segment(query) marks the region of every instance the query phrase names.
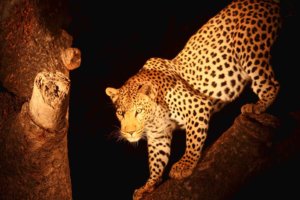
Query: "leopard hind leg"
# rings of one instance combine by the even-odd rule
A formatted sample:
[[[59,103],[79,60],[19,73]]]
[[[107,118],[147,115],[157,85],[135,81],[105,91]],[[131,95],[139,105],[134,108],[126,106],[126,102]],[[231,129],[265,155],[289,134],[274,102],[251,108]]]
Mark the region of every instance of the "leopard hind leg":
[[[257,102],[256,103],[252,103],[246,104],[242,106],[241,111],[244,114],[249,113],[260,114],[266,111],[266,110],[274,101],[275,100],[280,88],[279,82],[275,79],[274,73],[272,69],[271,65],[267,64],[264,68],[253,67],[250,71],[250,68],[247,72],[251,79],[251,87],[253,91],[258,97],[259,98]]]

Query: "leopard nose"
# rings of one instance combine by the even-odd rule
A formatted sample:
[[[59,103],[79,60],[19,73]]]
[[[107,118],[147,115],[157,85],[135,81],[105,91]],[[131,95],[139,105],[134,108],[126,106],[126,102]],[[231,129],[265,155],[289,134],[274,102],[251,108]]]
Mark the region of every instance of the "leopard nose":
[[[135,131],[128,131],[127,133],[131,135],[133,135]]]

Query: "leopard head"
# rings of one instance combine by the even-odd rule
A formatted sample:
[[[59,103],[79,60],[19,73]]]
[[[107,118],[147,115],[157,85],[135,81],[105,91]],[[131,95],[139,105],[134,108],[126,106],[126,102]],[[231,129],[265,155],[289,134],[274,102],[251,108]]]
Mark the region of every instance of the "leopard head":
[[[107,87],[105,91],[106,93],[111,99],[116,109],[116,115],[121,125],[120,130],[121,137],[131,142],[136,142],[145,136],[144,133],[146,125],[153,120],[155,113],[156,102],[155,104],[156,93],[152,84],[148,82],[144,83],[133,83],[129,82],[118,89],[110,87]]]

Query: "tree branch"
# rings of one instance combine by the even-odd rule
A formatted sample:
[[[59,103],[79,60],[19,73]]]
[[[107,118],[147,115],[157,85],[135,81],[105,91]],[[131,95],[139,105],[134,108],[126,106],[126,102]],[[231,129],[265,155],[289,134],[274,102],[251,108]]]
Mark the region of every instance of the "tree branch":
[[[290,126],[291,134],[283,130],[289,130],[282,125],[278,119],[273,116],[268,114],[256,115],[241,115],[237,117],[233,124],[211,147],[207,148],[201,160],[197,166],[193,174],[189,177],[180,181],[172,179],[167,180],[162,184],[152,193],[144,198],[148,200],[170,199],[174,200],[179,199],[223,200],[230,199],[235,193],[239,191],[240,187],[252,178],[256,176],[260,173],[279,163],[281,163],[300,152],[300,129],[299,125],[300,119],[300,112],[293,115],[294,122],[298,122],[297,127]],[[288,137],[277,141],[278,135],[280,131],[284,131]]]
[[[70,83],[69,79],[60,72],[52,73],[42,72],[37,75],[35,79],[34,84],[32,95],[29,105],[30,115],[35,123],[46,129],[53,131],[54,130],[59,130],[65,126],[68,106],[69,100],[69,95]]]
[[[43,200],[56,199],[72,200],[72,196],[67,144],[69,97],[70,84],[69,75],[69,68],[74,69],[80,65],[80,51],[75,48],[71,48],[72,38],[67,32],[62,29],[67,18],[64,7],[67,1],[55,0],[45,0],[41,1],[31,0],[0,0],[0,106],[0,199],[39,199]]]
[[[25,102],[22,107],[21,111],[7,120],[1,130],[0,145],[0,154],[2,155],[0,161],[0,199],[71,199],[72,195],[71,190],[71,182],[69,174],[69,166],[67,152],[67,133],[68,127],[66,118],[67,114],[69,90],[69,81],[62,73],[48,73],[44,72],[37,75],[35,82],[34,91],[30,103]]]

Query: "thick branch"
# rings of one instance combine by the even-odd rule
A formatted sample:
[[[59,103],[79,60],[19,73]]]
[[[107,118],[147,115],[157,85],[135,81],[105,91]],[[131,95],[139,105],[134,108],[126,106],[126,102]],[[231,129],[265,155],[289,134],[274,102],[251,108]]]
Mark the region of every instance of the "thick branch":
[[[0,161],[0,199],[71,199],[72,195],[71,192],[68,160],[67,153],[67,131],[68,127],[66,118],[67,112],[69,85],[68,79],[60,73],[55,74],[43,72],[36,77],[35,82],[34,90],[30,103],[24,103],[21,112],[9,119],[6,124],[2,129],[2,134],[0,138],[0,152],[1,156]]]
[[[62,13],[63,9],[60,7],[68,1],[54,0],[46,0],[42,1],[28,0],[20,0],[16,1],[2,0],[0,2],[0,59],[0,81],[6,89],[20,97],[30,98],[34,79],[38,73],[44,70],[54,72],[59,71],[69,77],[69,71],[66,67],[61,54],[69,49],[75,49],[68,58],[72,59],[68,66],[77,67],[80,63],[80,50],[71,47],[73,38],[63,29],[61,21],[68,18]],[[1,15],[3,10],[3,15]]]
[[[237,117],[233,125],[210,147],[205,151],[202,159],[191,176],[184,180],[179,181],[171,179],[166,181],[161,185],[152,193],[144,198],[148,200],[170,199],[174,200],[179,199],[223,200],[231,198],[240,188],[244,184],[251,178],[255,177],[259,173],[278,163],[286,160],[290,156],[300,152],[299,128],[293,129],[293,133],[289,135],[289,139],[284,140],[279,143],[274,142],[276,135],[280,129],[279,120],[272,116],[267,114],[248,116],[241,115]],[[299,114],[295,116],[300,116],[300,112]]]
[[[62,0],[45,0],[41,1],[31,0],[0,0],[0,7],[0,199],[72,199],[71,185],[69,168],[67,144],[69,93],[70,84],[69,73],[66,64],[70,67],[78,67],[80,63],[80,50],[71,47],[73,38],[64,29],[68,18],[65,7],[68,1]],[[70,54],[68,49],[73,49]],[[62,54],[67,55],[62,58]]]
[[[31,99],[29,104],[29,108],[32,119],[39,125],[44,128],[50,130],[59,130],[65,126],[66,121],[66,117],[68,106],[69,96],[70,82],[68,78],[59,72],[53,73],[41,72],[35,78],[33,90]]]

